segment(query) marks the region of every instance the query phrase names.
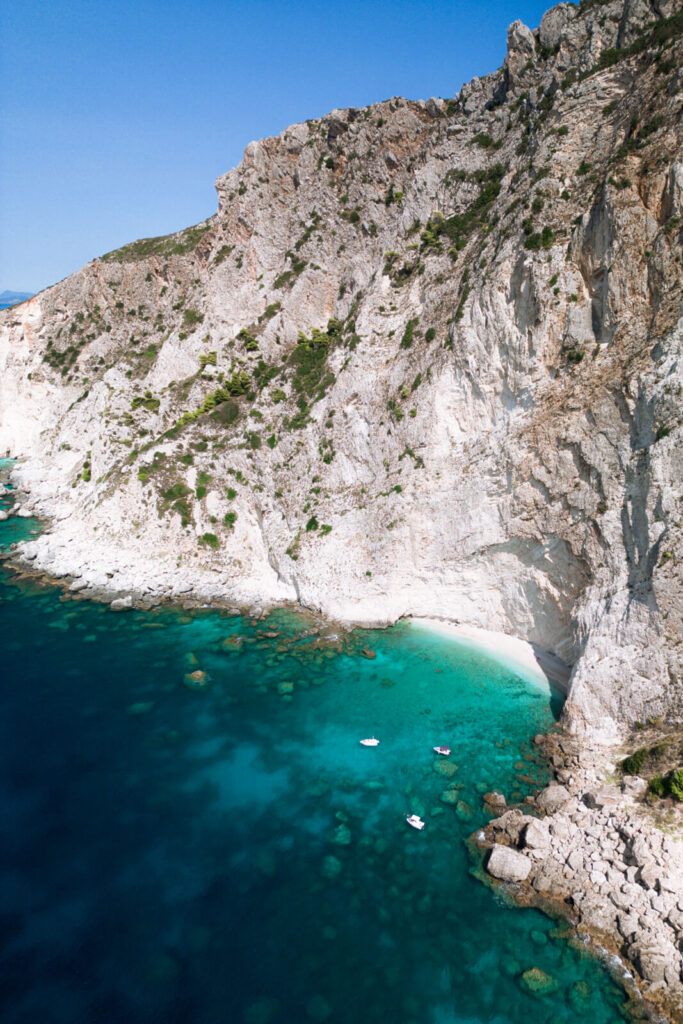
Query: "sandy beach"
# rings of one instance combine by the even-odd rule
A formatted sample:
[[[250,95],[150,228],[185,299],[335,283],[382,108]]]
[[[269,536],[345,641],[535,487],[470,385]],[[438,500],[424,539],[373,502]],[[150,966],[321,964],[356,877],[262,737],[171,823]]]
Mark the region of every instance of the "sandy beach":
[[[521,671],[532,676],[539,682],[552,685],[566,696],[569,691],[569,683],[571,668],[556,656],[543,650],[535,644],[506,634],[487,630],[446,620],[431,618],[411,617],[410,621],[418,627],[425,628],[468,644],[518,667]]]

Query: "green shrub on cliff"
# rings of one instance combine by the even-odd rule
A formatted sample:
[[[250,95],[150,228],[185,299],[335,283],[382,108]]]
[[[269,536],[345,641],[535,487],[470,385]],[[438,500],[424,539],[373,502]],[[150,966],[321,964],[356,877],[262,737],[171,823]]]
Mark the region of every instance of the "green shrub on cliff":
[[[672,772],[668,779],[668,787],[671,794],[677,801],[683,802],[683,767]]]
[[[648,748],[640,748],[632,754],[621,761],[620,768],[623,774],[636,776],[639,775],[648,757]]]

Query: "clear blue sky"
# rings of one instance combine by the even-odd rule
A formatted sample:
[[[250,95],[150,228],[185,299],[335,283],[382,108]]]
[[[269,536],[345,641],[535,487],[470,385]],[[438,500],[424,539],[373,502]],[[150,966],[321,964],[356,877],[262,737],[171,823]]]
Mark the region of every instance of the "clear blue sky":
[[[322,115],[334,107],[358,106],[400,95],[415,99],[455,95],[464,81],[498,68],[505,54],[506,26],[518,17],[534,28],[551,0],[392,0],[251,0],[4,0],[0,8],[0,288],[35,291],[66,276],[92,258],[136,238],[166,233],[197,222],[215,211],[214,179],[237,164],[249,140],[278,133],[289,124]]]

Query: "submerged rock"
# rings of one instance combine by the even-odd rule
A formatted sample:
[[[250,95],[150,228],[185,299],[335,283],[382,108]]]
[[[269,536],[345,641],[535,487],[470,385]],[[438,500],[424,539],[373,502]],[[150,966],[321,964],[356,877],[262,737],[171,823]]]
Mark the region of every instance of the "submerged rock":
[[[530,992],[537,995],[544,995],[555,991],[558,987],[558,982],[552,977],[538,967],[534,967],[522,973],[520,980],[521,985]]]
[[[483,802],[490,808],[497,810],[501,809],[507,806],[507,802],[505,797],[502,793],[495,791],[492,791],[483,793]]]
[[[332,842],[336,845],[345,846],[350,845],[352,841],[351,831],[346,824],[341,823],[334,831]]]
[[[196,690],[200,690],[206,688],[209,684],[209,678],[207,672],[200,670],[196,670],[185,674],[183,678],[183,682],[189,689]]]
[[[143,715],[152,711],[155,705],[155,701],[149,701],[145,702],[137,702],[129,705],[126,710],[129,715],[136,716]]]
[[[578,1013],[584,1013],[588,1008],[591,991],[590,985],[585,981],[578,981],[571,986],[569,993],[569,1001],[573,1009]]]
[[[220,644],[221,650],[228,652],[238,652],[243,648],[244,644],[243,638],[238,636],[232,636],[223,639]]]
[[[456,808],[456,815],[460,821],[470,821],[474,814],[473,808],[465,801],[458,800],[455,806]]]
[[[321,873],[326,879],[333,880],[338,878],[342,870],[342,862],[336,857],[330,854],[324,858],[321,869]]]
[[[448,805],[455,806],[458,804],[459,800],[460,786],[451,786],[442,793],[440,797],[441,802]]]

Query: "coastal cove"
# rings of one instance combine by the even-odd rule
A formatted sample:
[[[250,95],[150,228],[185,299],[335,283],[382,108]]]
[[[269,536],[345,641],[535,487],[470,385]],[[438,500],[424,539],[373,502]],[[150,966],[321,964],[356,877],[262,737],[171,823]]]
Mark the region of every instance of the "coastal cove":
[[[561,711],[562,697],[533,677],[447,636],[404,621],[387,630],[356,630],[343,637],[286,608],[257,621],[210,609],[163,608],[119,614],[96,602],[64,599],[57,588],[15,578],[4,569],[0,577],[0,618],[3,646],[1,813],[7,838],[1,873],[0,1003],[9,1024],[38,1017],[49,1024],[92,1020],[266,1022],[383,1020],[457,1022],[590,1021],[606,1024],[623,1020],[624,990],[597,961],[567,944],[564,930],[535,910],[517,910],[474,880],[463,840],[487,820],[483,791],[499,790],[519,799],[550,777],[530,739],[551,727]],[[12,518],[0,525],[2,545],[32,536],[33,520]],[[536,993],[522,975],[535,967],[553,980],[549,988]],[[420,813],[428,824],[420,834],[405,826],[404,814]],[[430,748],[441,741],[452,746],[452,757],[438,759]],[[357,741],[365,735],[378,735],[380,747],[366,750]]]

